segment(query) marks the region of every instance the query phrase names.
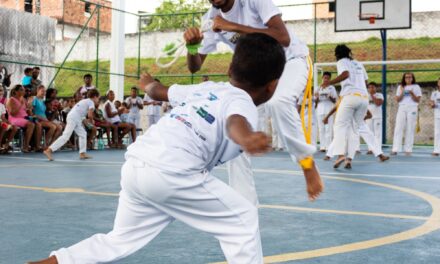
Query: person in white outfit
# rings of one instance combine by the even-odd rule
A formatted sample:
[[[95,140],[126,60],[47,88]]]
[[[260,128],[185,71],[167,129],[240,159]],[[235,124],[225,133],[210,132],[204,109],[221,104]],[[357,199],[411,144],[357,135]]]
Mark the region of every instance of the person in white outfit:
[[[159,102],[151,99],[147,94],[144,95],[143,104],[147,107],[148,127],[150,127],[158,122],[161,116],[161,114],[162,102]]]
[[[92,158],[86,154],[87,148],[87,133],[84,127],[83,121],[86,117],[90,123],[94,124],[93,118],[94,116],[95,104],[98,105],[99,101],[99,93],[96,89],[92,89],[87,92],[87,99],[83,99],[74,106],[68,113],[66,123],[67,123],[63,133],[57,140],[44,151],[44,153],[51,162],[53,159],[52,154],[59,149],[66,143],[70,140],[72,133],[75,132],[79,138],[79,147],[80,159],[87,159]]]
[[[338,95],[335,87],[331,85],[327,87],[327,83],[331,80],[331,72],[324,72],[322,76],[322,83],[326,87],[320,86],[318,90],[315,94],[317,106],[316,113],[317,111],[317,123],[319,132],[320,152],[326,152],[332,140],[333,134],[333,129],[334,117],[332,116],[329,118],[327,124],[324,124],[323,120],[327,115],[333,108],[335,104],[338,99]]]
[[[334,168],[338,168],[342,162],[350,163],[351,168],[351,159],[346,159],[346,155],[348,142],[347,142],[354,122],[357,127],[353,129],[357,130],[359,125],[364,122],[364,117],[366,116],[368,104],[368,94],[366,86],[366,82],[368,78],[366,71],[363,65],[352,58],[351,50],[345,45],[338,45],[335,49],[335,54],[337,61],[337,66],[338,76],[334,79],[329,81],[327,85],[323,85],[324,87],[336,84],[341,82],[341,90],[340,94],[341,100],[338,107],[334,125],[333,154],[338,156],[338,159],[335,161]]]
[[[143,102],[142,98],[138,96],[138,88],[136,87],[132,87],[131,89],[131,93],[129,97],[127,97],[125,101],[130,111],[129,114],[128,118],[128,122],[135,125],[137,129],[142,128],[140,127],[140,123],[141,117],[140,112],[143,108]]]
[[[431,106],[434,110],[434,149],[432,155],[435,156],[439,156],[440,154],[440,77],[437,82],[437,88],[432,94],[430,100],[430,104]]]
[[[358,150],[358,148],[360,137],[362,137],[365,142],[374,155],[379,158],[379,161],[383,162],[389,160],[389,157],[384,155],[382,149],[382,145],[380,141],[377,141],[373,134],[365,122],[372,118],[372,113],[367,109],[367,113],[364,119],[364,122],[357,124],[353,121],[348,133],[347,141],[346,154],[347,156],[346,161],[345,168],[351,169],[351,163],[354,157]],[[331,143],[325,156],[324,160],[330,160],[333,155],[333,146]],[[337,111],[335,106],[323,120],[323,124],[327,124],[332,115]]]
[[[286,54],[286,65],[282,76],[279,81],[275,95],[267,104],[273,123],[283,143],[293,160],[300,164],[307,178],[307,173],[316,174],[317,170],[312,157],[317,148],[307,143],[300,118],[296,106],[297,100],[305,89],[311,77],[312,67],[307,46],[287,28],[281,18],[281,12],[271,0],[209,0],[212,6],[203,17],[202,21],[213,21],[212,29],[203,33],[197,28],[190,28],[185,32],[184,37],[188,45],[202,45],[198,52],[189,52],[187,56],[188,69],[193,73],[200,70],[208,54],[216,51],[218,43],[223,42],[234,50],[236,41],[241,34],[258,33],[263,33],[273,37],[284,47]],[[246,175],[243,181],[233,181],[247,186],[237,186],[230,182],[231,187],[242,190],[246,190],[243,195],[254,201],[258,201],[254,185],[250,159],[246,155],[242,155],[228,165],[229,176],[240,175]]]
[[[408,72],[403,74],[401,83],[398,87],[395,99],[399,104],[398,112],[397,112],[392,151],[391,155],[397,155],[397,153],[402,152],[402,143],[404,134],[405,132],[405,142],[403,150],[407,156],[411,155],[413,149],[415,132],[416,128],[418,113],[418,105],[422,96],[422,92],[420,87],[417,83],[413,73]]]
[[[229,71],[230,83],[207,82],[195,85],[174,85],[169,88],[157,82],[148,74],[141,75],[140,86],[156,101],[168,101],[174,106],[173,110],[129,147],[125,156],[127,160],[122,168],[121,187],[120,197],[113,230],[106,234],[97,234],[68,248],[63,248],[51,253],[52,257],[36,263],[44,264],[59,263],[103,263],[119,260],[139,250],[153,239],[168,225],[177,219],[194,228],[209,233],[219,240],[221,247],[228,263],[233,264],[263,264],[263,256],[262,252],[257,208],[233,189],[211,174],[213,168],[238,156],[242,150],[252,154],[261,154],[270,150],[270,138],[264,133],[255,131],[258,121],[257,106],[269,100],[275,91],[279,77],[281,76],[285,60],[283,49],[275,39],[263,34],[249,34],[239,39]],[[322,186],[318,176],[315,183]]]
[[[366,120],[367,125],[369,129],[373,134],[375,138],[375,140],[378,144],[382,144],[382,126],[383,122],[382,113],[382,105],[384,101],[383,94],[377,91],[378,87],[375,82],[370,82],[368,85],[369,98],[369,102],[368,109],[372,115],[371,119]],[[373,150],[369,147],[367,154],[373,154]]]

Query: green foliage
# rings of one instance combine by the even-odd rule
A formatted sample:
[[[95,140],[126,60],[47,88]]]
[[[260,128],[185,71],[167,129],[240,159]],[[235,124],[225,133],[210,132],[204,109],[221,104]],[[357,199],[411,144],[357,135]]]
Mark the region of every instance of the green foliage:
[[[196,0],[192,1],[182,0],[165,0],[155,11],[156,14],[162,14],[158,16],[150,16],[151,20],[148,26],[142,29],[145,31],[163,31],[180,29],[184,29],[190,27],[196,26],[196,27],[200,26],[200,20],[201,14],[191,14],[195,12],[201,12],[205,10],[209,6],[209,2],[205,0]],[[169,15],[161,16],[164,14],[171,14]],[[190,13],[190,14],[180,14],[182,13]]]

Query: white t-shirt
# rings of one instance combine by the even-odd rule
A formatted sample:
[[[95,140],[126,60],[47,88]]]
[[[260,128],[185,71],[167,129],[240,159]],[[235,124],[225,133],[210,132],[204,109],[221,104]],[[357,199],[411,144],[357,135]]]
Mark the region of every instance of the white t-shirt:
[[[362,64],[355,60],[351,60],[347,58],[342,58],[337,63],[337,67],[338,75],[342,74],[343,72],[348,71],[350,76],[345,80],[341,82],[341,88],[340,96],[345,96],[350,94],[357,93],[367,96],[368,94],[365,81],[368,80],[368,76],[364,67]]]
[[[147,106],[147,115],[152,116],[160,116],[161,106],[162,105],[155,105],[151,104]],[[154,100],[153,100],[146,94],[145,93],[143,100],[144,102],[151,103],[156,101]]]
[[[139,115],[140,111],[139,106],[138,108],[137,104],[143,104],[142,98],[140,97],[132,98],[131,96],[127,98],[126,97],[125,101],[129,107],[131,101],[131,106],[129,110],[130,110],[129,114],[132,115]]]
[[[96,89],[96,87],[94,86],[85,86],[85,85],[81,87],[80,92],[80,93],[83,97],[84,99],[86,96],[88,91],[91,90]]]
[[[374,102],[372,98],[371,94],[369,94],[369,101],[368,110],[370,111],[372,115],[372,119],[382,119],[382,104],[381,106],[377,106]],[[384,97],[382,93],[375,93],[374,95],[376,99],[384,99]]]
[[[411,84],[413,85],[408,85],[404,87],[404,95],[403,99],[399,102],[399,105],[418,106],[418,103],[413,100],[410,93],[408,92],[412,91],[417,97],[422,96],[422,94],[420,86],[416,84]],[[399,85],[397,89],[396,96],[400,96],[401,94],[401,85]]]
[[[435,105],[434,114],[435,114],[435,118],[440,118],[440,91],[436,90],[438,91],[434,91],[431,96],[431,100],[434,101]]]
[[[68,116],[73,116],[83,118],[87,116],[89,110],[93,110],[95,109],[95,105],[93,101],[91,99],[87,98],[88,99],[83,99],[76,104],[74,106],[71,111],[70,110]]]
[[[107,101],[104,105],[103,113],[105,120],[113,124],[120,122],[121,122],[120,116],[118,115],[115,116],[110,118],[111,117],[108,117],[106,110],[105,112],[105,107],[108,105],[110,105],[111,111],[113,113],[118,112],[114,103],[109,100],[107,100]]]
[[[0,123],[1,121],[1,116],[4,114],[6,114],[6,109],[4,104],[0,103]]]
[[[168,91],[168,98],[173,108],[170,113],[161,118],[157,124],[149,128],[145,134],[137,138],[136,142],[129,146],[126,157],[134,157],[160,170],[175,174],[193,174],[211,170],[216,166],[224,163],[240,155],[240,146],[236,144],[227,136],[226,123],[228,117],[235,114],[245,117],[255,131],[258,121],[257,109],[251,98],[246,92],[227,83],[206,82],[196,85],[172,85]]]
[[[266,23],[273,17],[277,15],[281,15],[281,12],[277,6],[270,0],[235,0],[232,9],[225,13],[218,9],[211,7],[201,20],[206,21],[211,20],[220,15],[225,19],[231,22],[259,29],[267,28]],[[204,33],[204,38],[202,42],[202,46],[199,50],[199,54],[208,54],[216,51],[218,43],[222,42],[229,46],[234,51],[239,34],[235,32],[229,32],[223,31],[217,33],[211,30]],[[286,58],[288,59],[307,56],[309,55],[308,47],[289,30],[290,41],[290,45],[284,48],[286,53]]]
[[[330,99],[330,97],[335,99],[336,100],[338,99],[338,95],[336,90],[334,86],[329,86],[325,88],[320,87],[318,91],[319,103],[318,101],[317,110],[317,115],[327,115],[333,108],[335,104]]]

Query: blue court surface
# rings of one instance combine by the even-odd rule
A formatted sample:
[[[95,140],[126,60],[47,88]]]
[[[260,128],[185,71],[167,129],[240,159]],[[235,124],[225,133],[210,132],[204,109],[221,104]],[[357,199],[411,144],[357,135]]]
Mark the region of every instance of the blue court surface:
[[[358,155],[350,171],[343,169],[334,170],[331,162],[325,162],[321,153],[316,158],[325,183],[325,193],[315,202],[308,202],[303,176],[285,152],[276,152],[260,157],[253,158],[255,177],[261,206],[260,213],[260,227],[266,263],[440,263],[440,159],[430,156],[430,149],[418,148],[412,157],[398,156],[385,163],[380,163],[372,156]],[[93,160],[79,161],[75,152],[55,152],[56,162],[47,162],[42,154],[0,156],[0,263],[14,264],[44,258],[53,250],[71,245],[98,232],[105,233],[111,230],[117,205],[120,175],[124,151],[92,151]],[[213,263],[224,262],[224,256],[215,238],[175,221],[148,245],[131,256],[116,263],[154,263],[160,264],[183,263]],[[217,168],[212,173],[223,180],[227,180],[226,168]]]

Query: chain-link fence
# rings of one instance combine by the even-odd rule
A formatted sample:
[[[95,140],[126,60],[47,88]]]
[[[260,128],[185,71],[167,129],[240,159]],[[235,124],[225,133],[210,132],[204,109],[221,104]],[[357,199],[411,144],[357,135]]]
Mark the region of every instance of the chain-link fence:
[[[1,28],[0,64],[5,66],[13,75],[13,82],[20,82],[25,67],[40,66],[42,83],[58,88],[60,96],[71,96],[83,83],[83,75],[88,73],[93,75],[95,86],[102,92],[115,88],[108,77],[119,74],[110,72],[110,62],[112,47],[112,18],[115,14],[123,12],[125,17],[125,50],[121,50],[125,56],[124,88],[127,94],[130,87],[136,85],[140,72],[148,71],[167,85],[174,83],[200,83],[206,74],[213,81],[226,80],[226,72],[232,55],[226,46],[219,46],[217,53],[208,56],[200,72],[191,75],[187,69],[185,56],[180,57],[174,65],[164,69],[155,65],[155,57],[165,49],[170,48],[183,38],[183,33],[186,28],[193,26],[200,26],[203,11],[190,13],[168,14],[155,14],[133,13],[121,10],[111,9],[111,1],[101,0],[92,3],[82,0],[61,0],[59,5],[50,6],[52,1],[35,1],[41,4],[30,9],[34,14],[24,13],[24,7],[0,5],[0,24],[9,26]],[[380,31],[363,31],[334,33],[334,15],[331,2],[323,2],[280,6],[287,27],[309,46],[311,56],[314,62],[334,62],[334,48],[337,43],[345,43],[350,46],[356,59],[360,61],[369,61],[382,60],[382,44]],[[428,59],[440,58],[440,28],[432,26],[440,23],[440,12],[424,12],[412,14],[412,29],[388,31],[387,60]],[[391,142],[397,108],[393,99],[395,92],[395,84],[399,82],[403,73],[407,71],[413,71],[424,92],[421,104],[421,132],[416,135],[416,144],[431,144],[433,135],[433,112],[426,104],[440,74],[440,65],[428,64],[426,65],[402,65],[388,66],[387,71],[387,130],[386,141]],[[381,66],[368,66],[367,70],[371,81],[382,83]]]

